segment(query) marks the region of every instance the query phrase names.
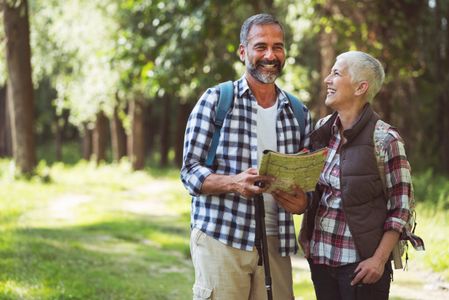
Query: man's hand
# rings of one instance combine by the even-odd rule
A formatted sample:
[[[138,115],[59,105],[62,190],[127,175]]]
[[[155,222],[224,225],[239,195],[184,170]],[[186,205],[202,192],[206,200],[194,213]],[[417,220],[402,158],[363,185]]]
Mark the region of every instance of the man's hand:
[[[280,190],[276,190],[272,192],[274,199],[287,211],[291,213],[298,214],[302,214],[307,209],[308,203],[307,197],[305,193],[300,187],[294,186],[291,193],[288,193]]]
[[[258,170],[254,168],[250,168],[245,171],[235,175],[224,175],[210,174],[205,180],[202,186],[201,193],[209,195],[218,195],[226,193],[237,193],[248,199],[253,197],[266,191],[275,178],[271,176],[258,175]],[[256,182],[261,183],[256,186]]]
[[[380,279],[384,272],[385,263],[374,257],[372,257],[365,260],[361,261],[357,267],[354,272],[356,275],[352,281],[351,280],[351,285],[356,285],[357,283],[372,284],[376,282]]]
[[[258,170],[254,168],[250,168],[243,172],[236,175],[231,176],[232,184],[232,188],[234,192],[238,193],[246,198],[251,198],[266,191],[269,187],[271,183],[274,179],[273,177],[269,176],[258,175]],[[260,184],[256,185],[256,182]]]

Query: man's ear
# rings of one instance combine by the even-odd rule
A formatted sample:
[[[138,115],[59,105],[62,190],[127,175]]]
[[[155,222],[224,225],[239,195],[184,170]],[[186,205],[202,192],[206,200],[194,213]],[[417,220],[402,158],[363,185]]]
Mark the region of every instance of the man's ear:
[[[360,96],[366,93],[369,87],[369,83],[367,81],[363,80],[364,81],[359,82],[355,92],[355,95]]]
[[[240,59],[244,64],[245,60],[245,48],[241,43],[239,46],[239,53]]]

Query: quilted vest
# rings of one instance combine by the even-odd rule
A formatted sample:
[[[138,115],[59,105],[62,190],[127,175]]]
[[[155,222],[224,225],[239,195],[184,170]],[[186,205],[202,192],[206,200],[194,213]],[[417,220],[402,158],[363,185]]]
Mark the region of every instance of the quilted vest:
[[[348,141],[340,148],[340,186],[342,194],[342,207],[357,250],[362,260],[371,257],[377,248],[384,233],[383,227],[387,212],[387,203],[383,191],[383,187],[375,155],[373,137],[376,123],[379,117],[372,109],[370,105],[366,104],[359,119],[352,128],[346,130],[342,133]],[[309,249],[305,249],[303,241],[311,239],[314,227],[314,222],[318,204],[321,198],[322,191],[319,185],[317,186],[312,204],[304,215],[299,239],[304,251],[308,257]],[[324,125],[311,133],[310,137],[312,150],[328,146],[331,136],[331,128],[338,114],[334,113]]]

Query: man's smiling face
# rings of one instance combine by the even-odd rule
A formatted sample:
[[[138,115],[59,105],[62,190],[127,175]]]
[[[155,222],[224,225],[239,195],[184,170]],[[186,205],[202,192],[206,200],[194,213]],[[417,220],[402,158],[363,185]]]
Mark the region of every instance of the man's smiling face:
[[[240,45],[240,58],[245,61],[247,71],[253,78],[262,83],[273,83],[280,74],[285,63],[284,35],[282,29],[277,25],[269,24],[271,25],[255,25],[251,27],[248,36],[248,43],[246,46]]]

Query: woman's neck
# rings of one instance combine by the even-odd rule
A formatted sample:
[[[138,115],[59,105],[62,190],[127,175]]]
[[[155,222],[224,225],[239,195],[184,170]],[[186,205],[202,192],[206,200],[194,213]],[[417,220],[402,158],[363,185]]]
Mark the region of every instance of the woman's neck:
[[[343,131],[352,128],[355,123],[359,118],[361,114],[366,103],[361,103],[358,105],[354,105],[349,109],[338,111],[338,113],[342,126]]]

